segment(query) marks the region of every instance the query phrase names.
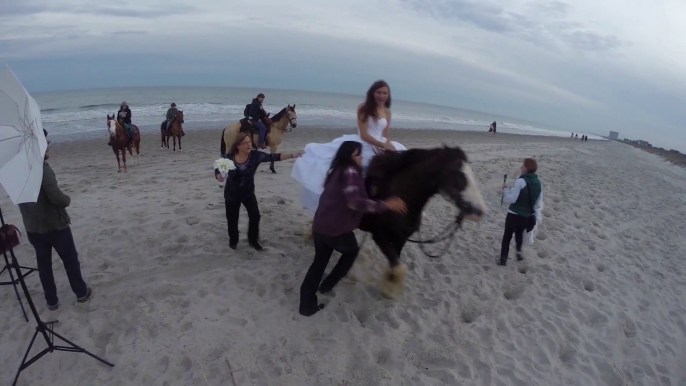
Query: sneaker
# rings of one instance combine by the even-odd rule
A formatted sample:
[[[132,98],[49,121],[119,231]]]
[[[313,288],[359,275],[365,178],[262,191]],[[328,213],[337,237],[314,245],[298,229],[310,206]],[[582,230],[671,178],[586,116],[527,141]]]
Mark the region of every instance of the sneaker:
[[[77,299],[77,302],[80,303],[85,303],[89,301],[91,299],[92,295],[92,290],[89,286],[87,289],[87,293],[84,297],[80,298]]]
[[[59,301],[54,305],[50,305],[48,304],[47,306],[50,311],[55,311],[59,309],[60,305]]]
[[[248,243],[252,248],[258,251],[262,251],[264,249],[262,245],[257,241],[252,241]]]

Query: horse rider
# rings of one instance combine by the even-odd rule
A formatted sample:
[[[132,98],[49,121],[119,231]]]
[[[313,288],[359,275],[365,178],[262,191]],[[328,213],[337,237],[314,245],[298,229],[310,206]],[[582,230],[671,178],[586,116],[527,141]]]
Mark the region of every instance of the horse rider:
[[[129,143],[133,143],[133,139],[134,135],[133,130],[131,118],[131,110],[125,100],[121,105],[121,106],[118,112],[117,119],[120,124],[126,129],[128,135]]]
[[[263,149],[265,146],[265,141],[266,133],[267,129],[262,120],[267,115],[263,107],[263,103],[265,98],[264,94],[260,93],[257,97],[253,99],[250,109],[250,114],[251,121],[254,126],[258,128],[259,132],[259,140],[258,147]]]
[[[178,106],[174,103],[172,103],[166,114],[166,131],[168,134],[178,113],[179,113],[179,111],[176,106]]]

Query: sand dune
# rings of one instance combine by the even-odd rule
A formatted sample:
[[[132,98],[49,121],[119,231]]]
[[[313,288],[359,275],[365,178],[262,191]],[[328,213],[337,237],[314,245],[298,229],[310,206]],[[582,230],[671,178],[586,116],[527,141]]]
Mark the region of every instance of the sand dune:
[[[247,213],[241,212],[241,243],[235,252],[228,249],[222,192],[213,177],[212,164],[219,154],[219,130],[188,131],[182,154],[159,149],[156,135],[143,137],[141,165],[117,174],[115,158],[103,140],[55,144],[50,162],[63,189],[73,198],[70,213],[84,274],[96,293],[86,305],[77,305],[56,254],[54,260],[61,309],[55,313],[47,311],[37,273],[26,279],[43,319],[60,319],[55,330],[116,364],[113,370],[82,354],[56,353],[46,356],[21,374],[19,385],[232,385],[228,359],[237,385],[686,385],[686,279],[684,275],[686,206],[686,171],[668,164],[653,155],[610,141],[583,143],[566,139],[436,131],[395,131],[394,139],[412,148],[444,144],[461,145],[469,155],[491,213],[481,224],[467,224],[449,254],[438,259],[426,258],[416,245],[408,244],[401,258],[409,267],[404,294],[396,302],[381,297],[377,289],[387,262],[369,240],[352,272],[330,296],[322,297],[328,307],[309,319],[297,314],[299,286],[313,256],[313,247],[303,240],[303,230],[311,216],[299,205],[298,186],[290,177],[291,160],[278,164],[275,176],[263,165],[256,179],[265,251],[259,254],[246,246]],[[504,225],[505,209],[500,207],[500,186],[504,172],[513,177],[523,157],[537,157],[545,194],[544,222],[533,246],[525,252],[525,261],[498,268],[494,263]],[[33,321],[25,323],[10,286],[0,288],[0,359],[3,383],[10,383],[34,329]],[[301,150],[308,141],[328,141],[342,131],[299,128],[287,136],[283,151]],[[452,208],[439,197],[431,201],[423,219],[425,232],[435,231],[451,220]],[[4,194],[0,201],[7,220],[23,228],[19,213]],[[32,249],[25,237],[16,252],[22,264],[35,265]]]

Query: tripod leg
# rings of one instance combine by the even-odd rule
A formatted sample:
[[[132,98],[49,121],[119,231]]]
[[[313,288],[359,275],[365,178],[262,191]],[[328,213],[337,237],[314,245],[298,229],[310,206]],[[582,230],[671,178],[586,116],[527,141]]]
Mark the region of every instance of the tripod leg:
[[[45,330],[55,337],[65,342],[74,348],[76,351],[84,353],[101,362],[111,367],[115,365],[93,354],[56,333],[49,328],[46,327]],[[57,349],[60,351],[73,351],[71,350],[67,350],[60,348]]]
[[[18,280],[16,281],[15,282],[14,275],[11,269],[7,269],[10,276],[10,279],[19,303],[22,310],[22,312],[27,323],[29,321],[28,317],[19,293],[17,288],[17,284]],[[5,255],[6,261],[7,259]]]
[[[21,365],[20,365],[15,377],[12,385],[15,386],[16,384],[21,371],[25,368],[26,361],[29,354],[37,336],[39,332],[40,331],[36,330],[22,360]]]

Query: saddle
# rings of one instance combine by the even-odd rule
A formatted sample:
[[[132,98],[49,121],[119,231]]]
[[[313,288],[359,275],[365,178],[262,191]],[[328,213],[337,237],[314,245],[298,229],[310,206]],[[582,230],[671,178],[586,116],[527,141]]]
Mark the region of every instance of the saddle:
[[[250,119],[246,118],[239,120],[240,124],[239,132],[243,132],[249,134],[251,138],[255,135],[259,135],[259,131],[257,127],[253,125]],[[268,145],[269,143],[269,134],[271,131],[272,120],[265,116],[262,120],[266,127],[265,140],[265,144]]]

